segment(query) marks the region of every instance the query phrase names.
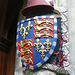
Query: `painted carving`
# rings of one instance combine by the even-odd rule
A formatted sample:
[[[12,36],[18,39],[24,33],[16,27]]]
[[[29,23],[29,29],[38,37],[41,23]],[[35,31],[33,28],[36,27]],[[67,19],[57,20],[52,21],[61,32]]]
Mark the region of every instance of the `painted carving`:
[[[22,57],[23,61],[27,63],[29,60],[29,63],[27,64],[31,64],[32,63],[33,65],[32,59],[31,55],[26,55],[28,56],[24,56]]]
[[[50,44],[49,40],[48,38],[44,44],[45,45],[47,45],[47,49],[46,47],[47,52],[49,52],[50,48],[49,46],[51,46],[51,42]]]
[[[36,46],[36,51],[40,53],[41,53],[42,60],[45,56],[45,54],[43,53],[49,52],[51,46],[51,42],[50,44],[49,39],[46,40],[46,43],[45,41],[43,46],[40,42],[39,44],[39,39],[36,40],[36,43],[33,44],[33,46]],[[44,46],[46,46],[47,44],[47,46],[45,51]],[[39,48],[41,45],[41,51]]]
[[[22,57],[23,61],[28,62],[28,64],[32,63],[32,59],[31,61],[32,57],[31,56],[32,54],[31,49],[32,45],[31,40],[22,40],[24,41],[20,41],[19,47],[20,45],[20,51],[19,52]]]
[[[22,35],[24,40],[26,37],[27,34],[28,36],[28,32],[26,32],[26,28],[23,27],[23,24],[21,24],[21,28],[19,29],[21,37]]]
[[[22,26],[24,25],[22,23],[21,26],[19,30],[20,31],[20,35],[24,37],[22,38],[25,39],[28,34],[29,30],[30,32],[30,28],[32,28],[32,27],[30,20],[28,23],[28,27],[27,25],[26,28]],[[28,31],[28,32],[27,33],[27,31]]]
[[[38,39],[35,41],[37,42],[32,45],[35,46],[36,46],[36,50],[38,53],[39,49],[39,45],[40,46],[43,44],[39,43],[39,39]]]
[[[35,20],[35,26],[34,29],[35,29],[35,33],[34,33],[35,38],[40,38],[43,37],[44,38],[50,37],[53,38],[53,36],[50,34],[50,32],[53,32],[53,29],[50,26],[54,24],[50,21],[50,19],[41,19],[41,20],[37,19]],[[48,31],[49,33],[47,33]],[[49,32],[49,31],[51,31]]]
[[[39,53],[41,53],[41,55],[42,59],[43,59],[45,55],[43,54],[47,52],[48,51],[44,50],[44,46],[42,44],[41,49],[40,51],[39,49]]]

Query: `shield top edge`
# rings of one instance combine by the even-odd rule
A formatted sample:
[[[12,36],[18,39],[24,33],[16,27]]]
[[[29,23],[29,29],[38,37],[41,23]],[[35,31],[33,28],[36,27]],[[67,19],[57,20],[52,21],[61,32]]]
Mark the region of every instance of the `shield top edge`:
[[[20,24],[31,20],[44,18],[55,18],[57,17],[52,15],[50,16],[37,16],[30,18],[22,20],[17,23],[17,25],[21,25]]]

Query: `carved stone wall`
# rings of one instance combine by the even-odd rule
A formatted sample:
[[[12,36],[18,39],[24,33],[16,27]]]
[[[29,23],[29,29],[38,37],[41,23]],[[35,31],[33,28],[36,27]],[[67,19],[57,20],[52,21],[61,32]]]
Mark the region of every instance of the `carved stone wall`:
[[[61,6],[62,5],[66,8],[68,9],[68,14],[69,28],[69,34],[70,48],[70,54],[71,56],[70,55],[71,59],[71,75],[75,75],[75,59],[74,61],[75,55],[74,57],[75,53],[75,13],[74,15],[75,9],[75,1],[73,0],[56,0],[56,2],[57,6]]]
[[[72,71],[71,75],[75,75],[75,59],[74,61],[75,55],[74,57],[75,53],[75,13],[74,15],[75,11],[74,13],[75,9],[75,1],[73,0],[53,0],[56,4],[58,7],[63,5],[64,7],[68,9],[68,13],[69,27],[69,32],[70,40],[69,38],[70,43],[70,47],[71,59],[71,67]],[[23,75],[29,75],[27,74],[32,75],[32,74],[35,75],[35,74],[38,75],[43,75],[41,74],[46,75],[51,74],[52,75],[56,75],[54,72],[41,70],[33,72],[27,70],[26,74]],[[21,61],[16,58],[18,60],[16,62],[20,61],[18,62],[20,63],[16,64],[16,68],[15,75],[19,75],[20,70],[22,74],[22,66],[21,65],[23,65],[19,62]],[[22,9],[19,14],[19,21],[23,19],[25,19],[25,18],[21,13]],[[27,0],[24,0],[23,7],[27,5],[27,3],[25,1]],[[20,66],[19,68],[18,65],[20,65]],[[28,1],[29,3],[29,0]]]

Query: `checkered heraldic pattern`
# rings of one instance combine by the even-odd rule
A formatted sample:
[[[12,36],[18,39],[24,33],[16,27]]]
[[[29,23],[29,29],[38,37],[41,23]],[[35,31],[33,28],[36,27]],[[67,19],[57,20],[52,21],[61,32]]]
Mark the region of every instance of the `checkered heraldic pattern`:
[[[27,20],[23,20],[19,22],[18,21],[17,28],[17,34],[16,43],[16,47],[17,53],[20,58],[22,63],[28,68],[32,69],[32,70],[36,69],[46,62],[50,57],[52,54],[56,46],[57,38],[57,18],[53,16],[35,16],[37,17],[26,19]]]

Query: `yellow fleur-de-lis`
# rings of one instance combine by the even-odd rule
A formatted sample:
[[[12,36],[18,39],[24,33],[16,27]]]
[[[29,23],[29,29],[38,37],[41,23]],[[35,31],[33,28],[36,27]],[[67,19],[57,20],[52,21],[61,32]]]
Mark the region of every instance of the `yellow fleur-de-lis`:
[[[46,53],[46,50],[44,50],[44,46],[42,44],[41,49],[40,51],[39,49],[39,53],[41,53],[41,55],[42,59],[43,59],[45,55],[43,54]]]
[[[51,46],[51,42],[50,44],[49,40],[48,38],[44,44],[45,45],[47,45],[47,49],[46,47],[47,52],[49,52],[50,48],[49,46]]]
[[[43,44],[39,43],[39,39],[38,39],[35,41],[37,42],[32,45],[35,46],[36,46],[36,50],[38,53],[39,49],[39,45],[40,46]]]

